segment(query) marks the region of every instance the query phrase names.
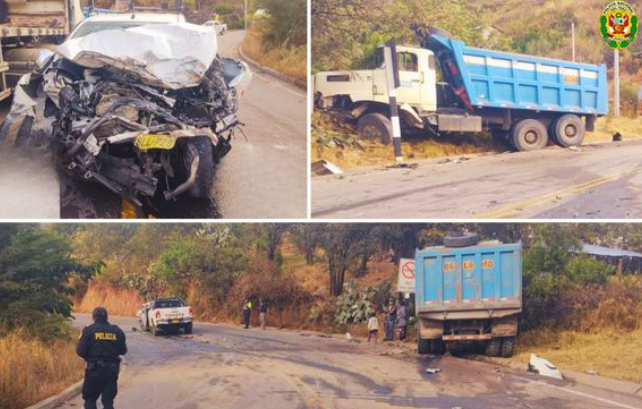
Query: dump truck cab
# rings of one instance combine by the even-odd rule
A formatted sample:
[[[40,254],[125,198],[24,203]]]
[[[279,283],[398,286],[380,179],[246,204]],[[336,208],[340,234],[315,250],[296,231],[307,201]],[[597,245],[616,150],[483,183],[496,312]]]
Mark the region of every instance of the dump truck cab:
[[[329,108],[350,102],[355,105],[376,102],[387,104],[388,100],[387,87],[385,73],[385,64],[383,60],[383,47],[379,47],[375,59],[375,65],[372,69],[344,71],[320,72],[314,76],[314,82],[317,106],[323,108]],[[397,90],[398,99],[420,111],[435,111],[437,107],[436,86],[436,65],[433,51],[416,46],[397,46],[397,57],[399,72],[400,86]]]

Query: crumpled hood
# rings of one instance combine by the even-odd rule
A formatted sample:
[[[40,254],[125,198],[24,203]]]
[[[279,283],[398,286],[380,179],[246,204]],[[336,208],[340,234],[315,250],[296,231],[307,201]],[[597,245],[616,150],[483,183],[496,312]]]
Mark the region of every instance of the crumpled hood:
[[[160,86],[170,89],[178,89],[198,85],[207,70],[217,55],[217,43],[214,29],[187,23],[172,23],[168,24],[151,24],[138,27],[97,32],[75,39],[68,40],[56,50],[59,55],[87,68],[98,68],[109,66],[137,76],[147,85]]]

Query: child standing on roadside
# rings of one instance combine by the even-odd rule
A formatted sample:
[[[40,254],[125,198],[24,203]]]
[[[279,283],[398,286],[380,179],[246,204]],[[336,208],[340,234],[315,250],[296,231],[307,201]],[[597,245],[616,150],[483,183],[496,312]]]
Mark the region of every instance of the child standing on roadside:
[[[368,322],[368,329],[369,333],[368,338],[368,342],[370,342],[371,338],[374,337],[374,341],[376,345],[377,341],[378,329],[378,320],[375,314],[370,312]]]

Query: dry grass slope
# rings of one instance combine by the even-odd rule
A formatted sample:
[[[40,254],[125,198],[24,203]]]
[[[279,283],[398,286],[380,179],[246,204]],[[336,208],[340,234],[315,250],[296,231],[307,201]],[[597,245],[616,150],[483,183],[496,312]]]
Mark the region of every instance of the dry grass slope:
[[[58,341],[50,345],[34,339],[27,339],[22,331],[14,331],[0,339],[0,404],[1,409],[19,409],[24,408],[63,390],[82,378],[83,364],[81,359],[76,356],[75,349],[75,344],[72,340]]]
[[[329,147],[318,143],[318,137],[324,137],[330,133],[337,135],[341,138],[347,138],[354,135],[356,131],[346,124],[330,119],[322,113],[314,112],[312,118],[312,160],[325,159],[344,168],[394,163],[394,154],[392,146],[386,146],[373,141],[359,140],[360,148],[354,145]],[[429,136],[416,136],[405,138],[401,148],[406,159],[424,159],[485,153],[498,153],[513,149],[506,144],[487,134],[470,134],[468,135],[452,135],[439,140]],[[625,141],[642,138],[642,119],[636,119],[625,117],[600,117],[596,123],[595,132],[587,132],[584,143],[598,143],[611,141],[615,133],[619,132]]]
[[[262,44],[261,37],[257,30],[250,28],[242,46],[243,52],[256,61],[304,84],[307,83],[307,60],[305,47],[281,48],[266,50]]]
[[[75,303],[74,310],[80,313],[91,313],[95,307],[101,306],[106,308],[111,316],[118,316],[133,317],[138,309],[142,306],[143,301],[134,290],[130,290],[116,289],[103,282],[98,281],[94,281],[89,287],[85,295],[80,302]]]
[[[613,330],[606,330],[591,334],[572,331],[539,331],[535,333],[525,333],[520,336],[516,354],[514,360],[521,363],[528,362],[531,352],[544,357],[563,370],[570,369],[580,372],[595,370],[600,375],[635,382],[642,383],[642,328],[635,331],[629,332]]]

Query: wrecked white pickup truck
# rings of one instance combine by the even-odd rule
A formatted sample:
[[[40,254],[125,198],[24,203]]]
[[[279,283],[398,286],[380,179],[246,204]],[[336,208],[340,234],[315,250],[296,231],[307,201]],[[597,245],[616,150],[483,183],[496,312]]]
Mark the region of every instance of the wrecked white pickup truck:
[[[179,22],[168,24],[149,24],[136,27],[110,29],[67,40],[55,53],[35,71],[22,77],[17,87],[10,113],[0,131],[0,146],[42,146],[52,150],[56,162],[69,172],[87,180],[101,183],[115,193],[141,206],[154,200],[173,200],[183,194],[198,198],[210,197],[216,163],[231,150],[231,137],[240,124],[236,115],[239,99],[252,76],[246,64],[217,56],[216,37],[210,28]]]

